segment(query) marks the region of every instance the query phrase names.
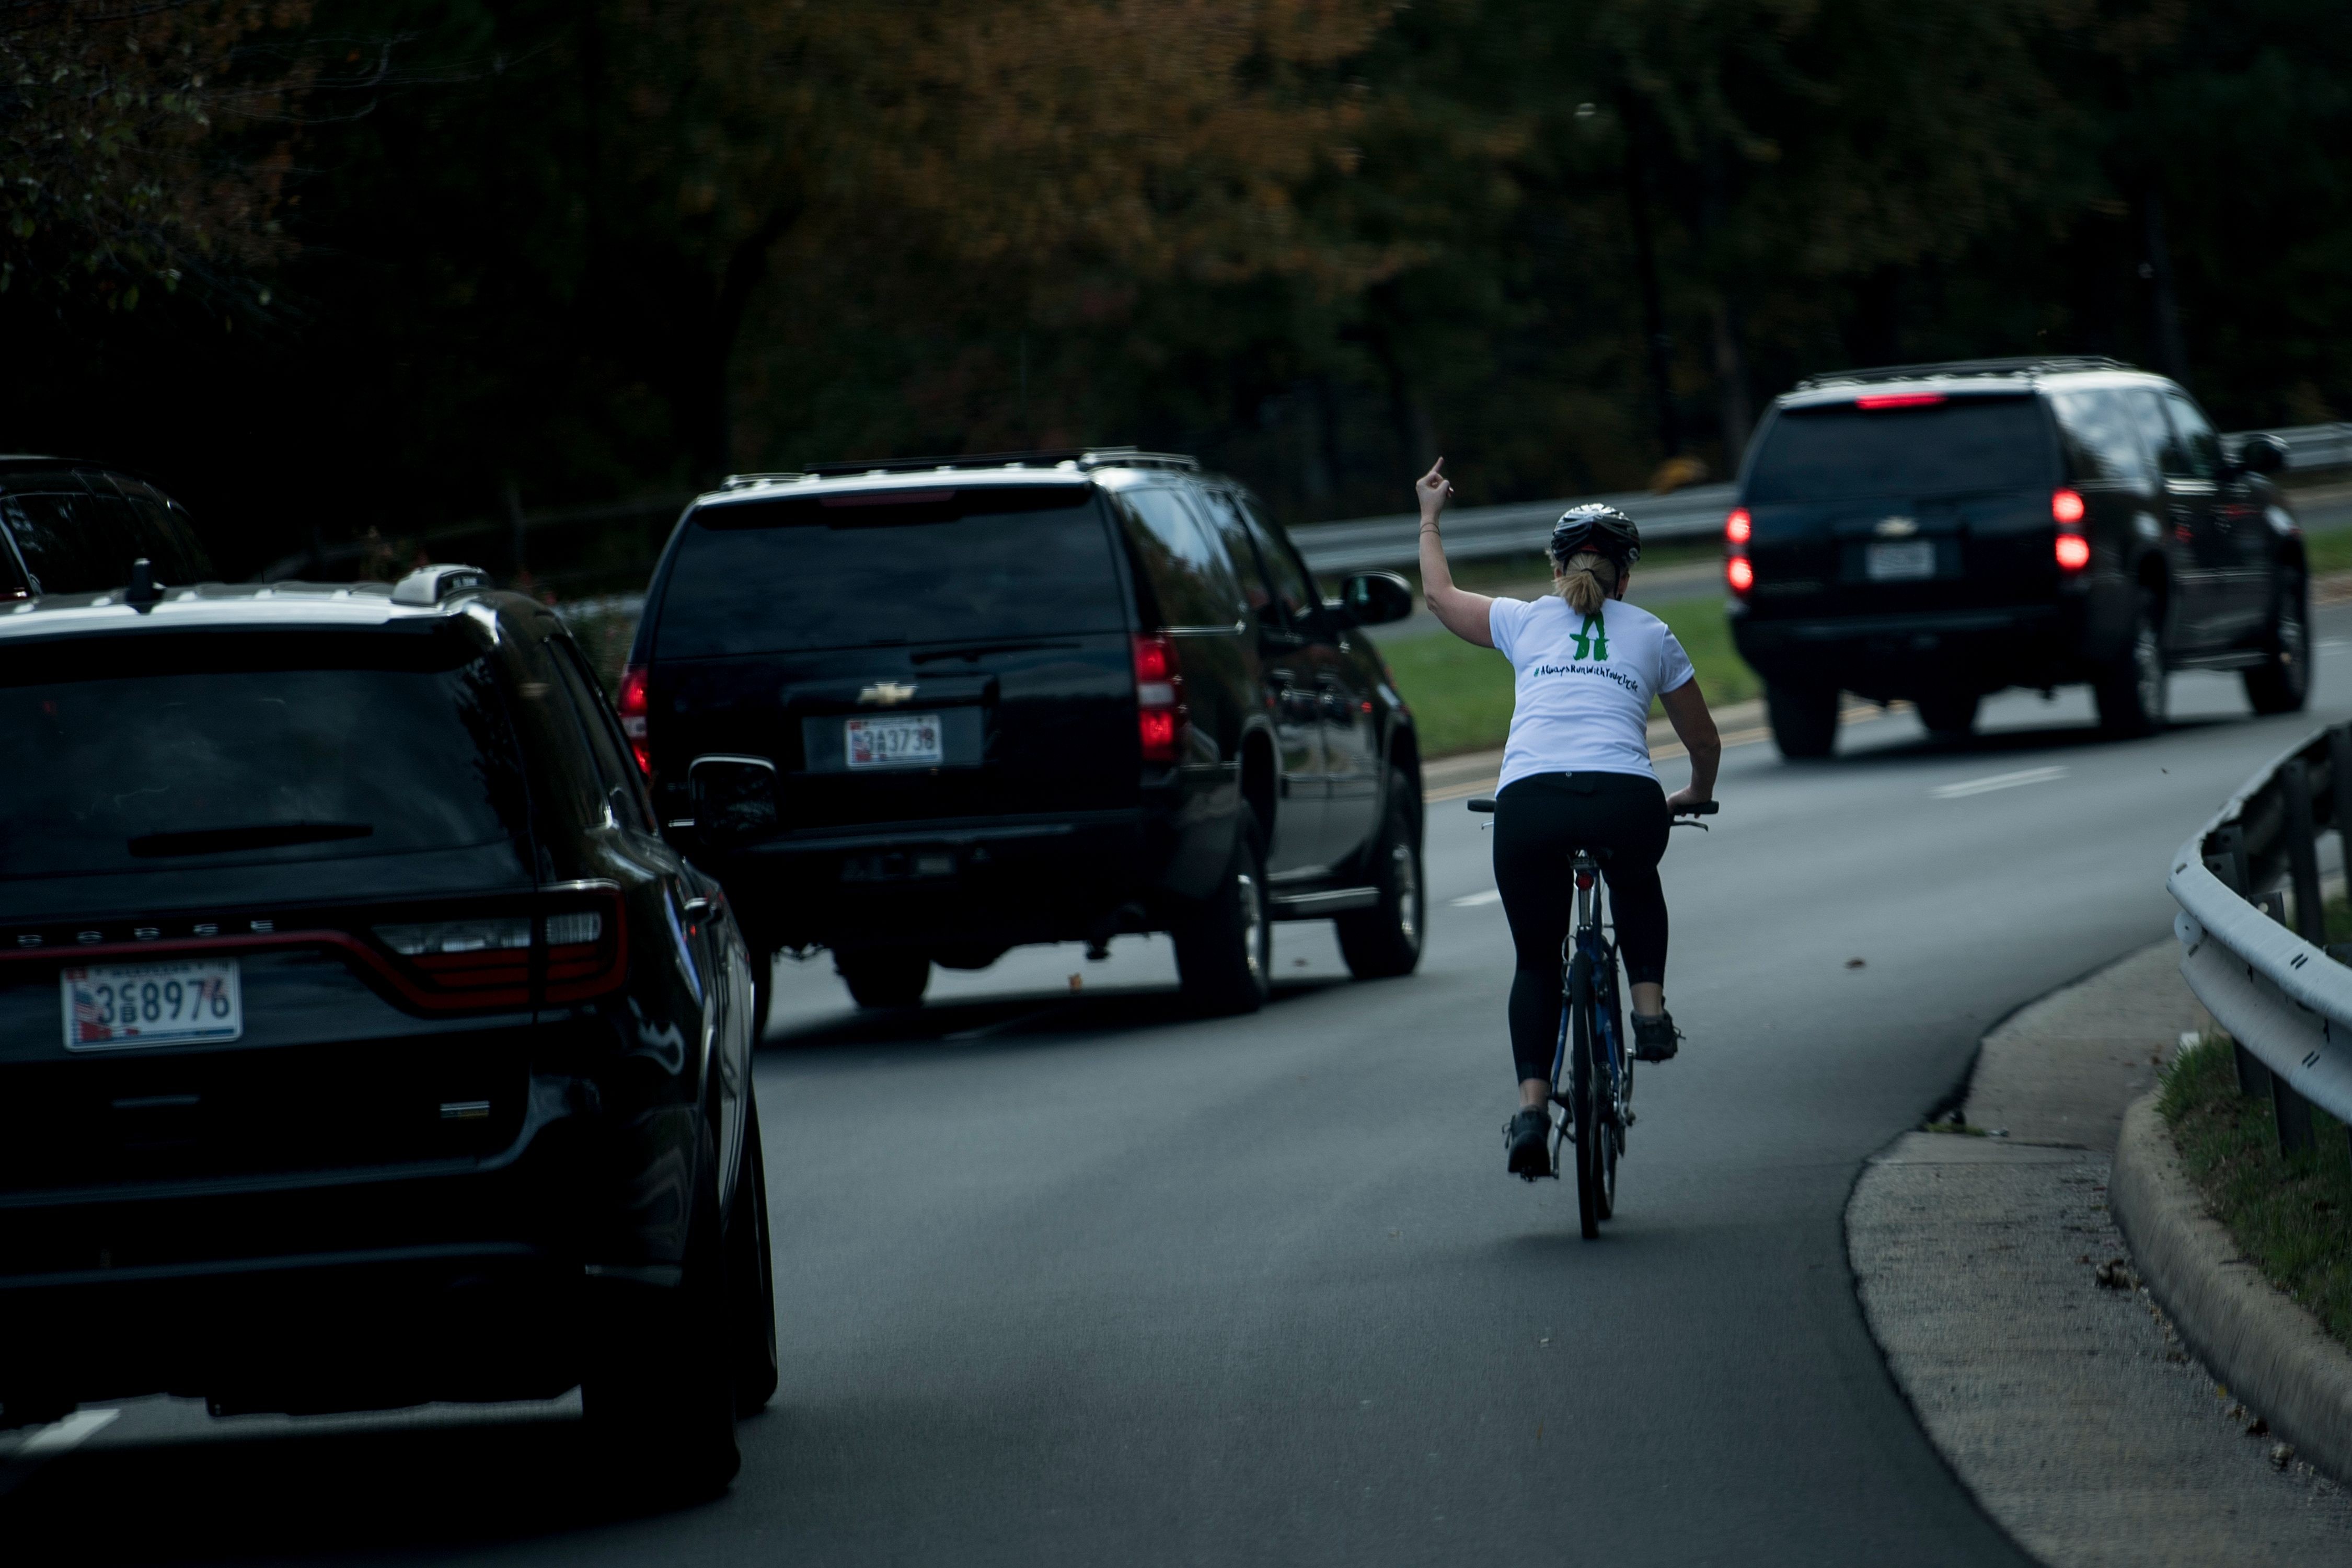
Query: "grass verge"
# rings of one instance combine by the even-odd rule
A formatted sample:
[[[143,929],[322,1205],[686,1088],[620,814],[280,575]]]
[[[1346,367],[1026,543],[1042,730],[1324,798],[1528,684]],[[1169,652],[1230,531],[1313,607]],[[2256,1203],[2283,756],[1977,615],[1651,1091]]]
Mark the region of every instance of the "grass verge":
[[[1499,747],[1507,735],[1513,707],[1514,684],[1511,668],[1499,653],[1474,647],[1450,635],[1438,634],[1390,643],[1381,648],[1397,687],[1413,710],[1424,757]],[[1754,699],[1761,684],[1734,650],[1727,616],[1718,599],[1670,601],[1658,610],[1690,656],[1701,689],[1712,708]]]
[[[2338,1342],[2352,1347],[2352,1159],[2343,1125],[2315,1108],[2312,1112],[2315,1149],[2284,1158],[2278,1152],[2271,1102],[2239,1095],[2230,1040],[2210,1035],[2179,1055],[2165,1074],[2158,1102],[2190,1177],[2244,1258],[2255,1263],[2271,1281],[2313,1312]]]

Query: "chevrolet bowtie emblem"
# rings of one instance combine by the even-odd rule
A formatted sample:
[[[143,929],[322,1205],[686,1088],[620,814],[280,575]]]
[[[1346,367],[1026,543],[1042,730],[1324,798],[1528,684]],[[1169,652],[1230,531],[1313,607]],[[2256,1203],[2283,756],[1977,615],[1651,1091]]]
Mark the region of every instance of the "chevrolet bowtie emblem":
[[[1883,538],[1906,538],[1917,533],[1918,527],[1915,520],[1909,517],[1897,515],[1885,518],[1875,525],[1874,533]]]
[[[914,698],[917,689],[914,684],[901,684],[886,680],[868,685],[860,691],[857,700],[862,704],[892,706]]]

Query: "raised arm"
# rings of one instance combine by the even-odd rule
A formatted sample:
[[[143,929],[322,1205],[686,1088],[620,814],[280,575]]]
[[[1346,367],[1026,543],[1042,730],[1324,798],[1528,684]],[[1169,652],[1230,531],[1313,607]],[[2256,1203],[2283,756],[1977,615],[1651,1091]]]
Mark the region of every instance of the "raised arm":
[[[1685,749],[1691,767],[1690,785],[1668,797],[1670,809],[1712,801],[1722,749],[1718,732],[1696,679],[1661,695],[1660,700],[1677,737]]]
[[[1441,624],[1456,635],[1478,647],[1494,647],[1489,618],[1492,597],[1459,590],[1454,585],[1440,534],[1439,519],[1453,492],[1442,472],[1442,457],[1415,485],[1420,511],[1419,559],[1425,603]]]

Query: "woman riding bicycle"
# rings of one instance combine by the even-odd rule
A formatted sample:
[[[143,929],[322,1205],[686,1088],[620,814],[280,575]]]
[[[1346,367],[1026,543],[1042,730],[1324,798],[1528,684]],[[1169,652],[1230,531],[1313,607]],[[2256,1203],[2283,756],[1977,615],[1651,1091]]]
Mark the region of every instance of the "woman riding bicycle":
[[[1622,600],[1640,552],[1638,528],[1622,513],[1601,504],[1573,507],[1556,522],[1549,545],[1555,595],[1532,603],[1465,592],[1453,585],[1438,523],[1452,491],[1438,462],[1418,483],[1421,568],[1426,604],[1442,625],[1470,643],[1501,650],[1516,670],[1516,700],[1498,787],[1493,844],[1496,879],[1512,931],[1517,963],[1509,1000],[1509,1026],[1522,1106],[1507,1129],[1512,1174],[1549,1174],[1550,1078],[1562,1013],[1562,947],[1574,916],[1569,852],[1584,847],[1600,858],[1631,986],[1636,1059],[1660,1062],[1675,1057],[1680,1037],[1663,1002],[1669,920],[1658,872],[1674,812],[1710,801],[1722,748],[1685,652],[1661,619]],[[1653,698],[1660,700],[1692,763],[1690,785],[1666,796],[1652,766],[1646,729]]]

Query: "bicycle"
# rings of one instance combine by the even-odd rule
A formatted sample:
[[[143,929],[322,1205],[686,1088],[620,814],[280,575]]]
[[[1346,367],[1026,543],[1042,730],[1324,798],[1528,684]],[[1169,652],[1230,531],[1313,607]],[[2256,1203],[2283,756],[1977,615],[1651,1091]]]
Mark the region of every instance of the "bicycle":
[[[1618,982],[1618,952],[1600,917],[1596,889],[1605,852],[1579,847],[1570,857],[1577,889],[1575,925],[1563,944],[1563,1003],[1560,1036],[1551,1069],[1549,1100],[1566,1113],[1554,1126],[1549,1174],[1558,1179],[1562,1147],[1574,1145],[1580,1232],[1585,1240],[1597,1238],[1600,1224],[1614,1214],[1618,1165],[1626,1147],[1626,1131],[1636,1119],[1631,1106],[1633,1058],[1625,1048]],[[1695,818],[1717,813],[1720,803],[1710,801],[1676,813],[1670,826],[1707,826]],[[1493,814],[1496,803],[1490,797],[1476,797],[1466,803],[1473,813]],[[1569,1071],[1569,1093],[1559,1092],[1563,1066]]]

